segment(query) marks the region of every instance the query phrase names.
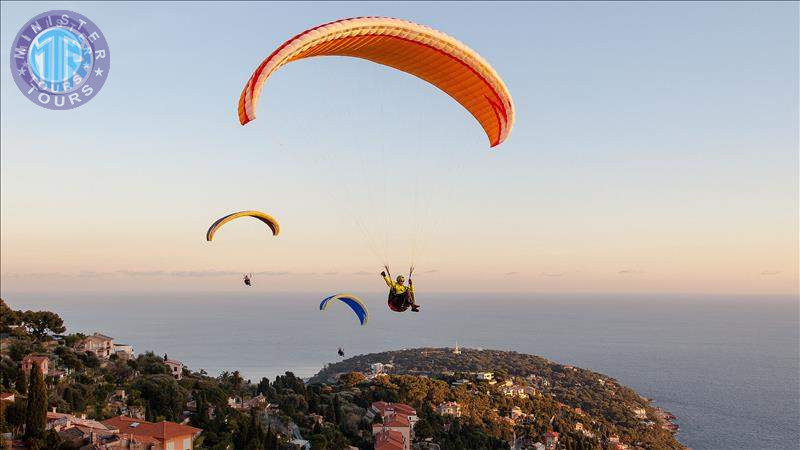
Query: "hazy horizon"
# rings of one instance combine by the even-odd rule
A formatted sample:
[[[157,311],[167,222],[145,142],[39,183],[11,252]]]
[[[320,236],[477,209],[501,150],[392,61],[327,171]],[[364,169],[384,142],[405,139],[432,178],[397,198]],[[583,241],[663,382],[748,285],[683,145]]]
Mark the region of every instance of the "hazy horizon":
[[[2,292],[230,290],[238,287],[243,272],[256,272],[255,292],[300,291],[378,291],[384,287],[377,275],[384,261],[397,273],[416,261],[418,289],[430,292],[581,292],[797,295],[800,288],[798,256],[798,57],[798,3],[371,3],[68,3],[99,26],[108,40],[112,64],[106,85],[92,102],[70,111],[50,111],[33,104],[16,88],[8,68],[12,38],[27,19],[55,5],[2,2],[2,154],[0,172],[0,281]],[[507,142],[490,151],[480,126],[451,98],[421,80],[375,64],[348,58],[318,58],[286,65],[263,88],[258,119],[242,128],[236,118],[236,100],[251,71],[275,48],[296,33],[329,20],[366,14],[400,17],[442,30],[477,50],[502,76],[516,104],[516,124]],[[244,220],[226,225],[211,244],[203,241],[206,227],[219,216],[243,209],[260,209],[281,221],[282,235],[272,239],[260,223]],[[383,241],[381,252],[371,247],[360,225]],[[424,227],[424,254],[416,259],[417,230]]]

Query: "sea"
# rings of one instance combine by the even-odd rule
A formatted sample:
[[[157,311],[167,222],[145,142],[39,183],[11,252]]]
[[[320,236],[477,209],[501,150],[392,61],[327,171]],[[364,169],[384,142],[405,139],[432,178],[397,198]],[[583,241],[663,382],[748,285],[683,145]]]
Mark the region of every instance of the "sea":
[[[290,371],[301,377],[309,377],[327,364],[340,360],[336,350],[341,346],[348,356],[359,354],[414,347],[462,347],[519,351],[608,374],[677,416],[679,442],[696,449],[798,449],[800,445],[800,314],[797,297],[613,294],[430,294],[417,297],[423,308],[421,313],[394,313],[387,310],[383,292],[363,295],[372,316],[363,328],[344,304],[330,306],[325,312],[317,308],[324,293],[269,293],[247,289],[227,293],[74,293],[55,294],[3,293],[4,299],[13,309],[50,309],[62,315],[70,332],[100,332],[114,337],[116,341],[132,345],[137,352],[153,351],[182,361],[194,370],[204,369],[210,374],[236,370],[253,381]]]

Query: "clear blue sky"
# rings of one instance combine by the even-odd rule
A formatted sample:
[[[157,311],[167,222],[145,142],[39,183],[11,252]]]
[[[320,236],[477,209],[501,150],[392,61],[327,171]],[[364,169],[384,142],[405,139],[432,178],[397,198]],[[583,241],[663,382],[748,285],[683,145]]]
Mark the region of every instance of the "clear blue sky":
[[[273,288],[300,289],[317,286],[376,288],[374,279],[358,274],[380,266],[335,194],[350,182],[358,191],[349,198],[374,230],[399,237],[387,246],[392,254],[403,255],[407,197],[406,172],[419,173],[435,202],[421,271],[434,289],[755,292],[797,292],[798,160],[798,3],[791,3],[393,3],[221,3],[2,3],[2,266],[4,291],[48,288],[224,287],[241,271],[281,272],[270,283]],[[251,71],[273,48],[300,31],[326,21],[363,14],[401,17],[442,30],[480,52],[502,76],[516,102],[517,122],[508,142],[491,152],[478,124],[447,96],[416,78],[362,61],[335,58],[302,61],[283,68],[265,85],[258,119],[243,129],[236,120],[236,100]],[[32,104],[17,90],[8,68],[10,43],[24,21],[48,9],[72,9],[92,19],[104,32],[111,50],[111,75],[99,95],[86,105],[71,111],[49,111]],[[205,228],[215,217],[238,209],[262,209],[281,219],[285,233],[279,240],[267,240],[256,225],[240,224],[213,247],[202,241]],[[382,224],[386,208],[368,209],[385,198],[393,202],[394,226]],[[406,265],[407,257],[393,256],[392,264]],[[390,174],[386,192],[380,177]]]

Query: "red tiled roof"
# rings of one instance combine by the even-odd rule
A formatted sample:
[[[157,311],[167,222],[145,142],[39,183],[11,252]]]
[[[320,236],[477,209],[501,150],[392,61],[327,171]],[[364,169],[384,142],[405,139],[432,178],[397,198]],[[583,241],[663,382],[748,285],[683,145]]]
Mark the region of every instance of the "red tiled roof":
[[[118,428],[120,433],[134,435],[137,437],[150,437],[162,440],[170,439],[181,436],[194,435],[203,431],[201,429],[172,422],[163,421],[156,423],[146,421],[125,416],[118,416],[101,422],[107,426]],[[138,426],[130,426],[137,422]]]
[[[375,450],[401,450],[404,448],[403,443],[403,435],[399,432],[391,430],[383,430],[375,435]]]
[[[383,425],[387,427],[410,427],[410,422],[406,416],[402,415],[393,414],[393,415],[387,417],[384,421]]]
[[[388,411],[394,410],[395,412],[400,413],[407,415],[416,415],[416,410],[410,406],[406,404],[400,403],[389,403],[381,401],[372,403],[372,407],[380,412],[381,415],[385,414]]]

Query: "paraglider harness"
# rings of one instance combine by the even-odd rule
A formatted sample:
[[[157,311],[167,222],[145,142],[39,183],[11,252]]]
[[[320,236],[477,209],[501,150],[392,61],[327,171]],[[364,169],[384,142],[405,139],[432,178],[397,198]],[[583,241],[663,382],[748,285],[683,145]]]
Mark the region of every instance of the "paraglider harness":
[[[251,280],[252,274],[245,274],[243,278],[243,281],[246,286],[251,286],[252,281]]]
[[[409,273],[409,287],[402,293],[397,293],[394,287],[390,289],[387,302],[390,309],[396,312],[405,312],[414,302],[414,297],[411,277],[413,273],[413,267],[411,267]],[[385,266],[387,275],[390,279],[392,278],[388,268]]]

